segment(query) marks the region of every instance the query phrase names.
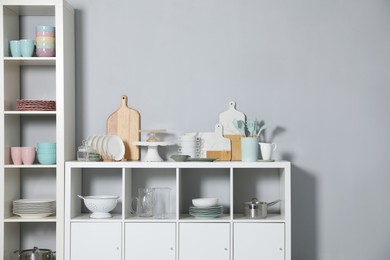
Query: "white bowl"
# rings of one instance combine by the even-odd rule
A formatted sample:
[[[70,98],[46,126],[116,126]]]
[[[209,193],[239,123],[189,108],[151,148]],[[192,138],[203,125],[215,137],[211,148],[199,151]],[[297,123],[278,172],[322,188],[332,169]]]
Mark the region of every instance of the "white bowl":
[[[120,196],[85,196],[85,197],[78,195],[82,200],[83,198],[86,207],[92,212],[94,212],[89,216],[92,218],[109,218],[113,216],[109,213],[109,212],[115,208],[117,204],[119,197]]]
[[[199,207],[209,207],[218,205],[218,198],[195,198],[197,199],[192,199],[192,202],[194,206]]]

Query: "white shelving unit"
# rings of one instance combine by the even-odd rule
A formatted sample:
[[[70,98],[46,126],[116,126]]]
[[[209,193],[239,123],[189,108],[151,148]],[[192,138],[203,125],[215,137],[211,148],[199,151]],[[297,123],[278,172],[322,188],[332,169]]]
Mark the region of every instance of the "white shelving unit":
[[[21,249],[30,249],[36,246],[56,251],[56,259],[63,259],[64,249],[64,183],[65,161],[75,159],[75,88],[74,9],[66,2],[62,0],[0,0],[0,34],[2,38],[0,42],[0,105],[0,243],[1,252],[0,260],[7,260],[12,259],[12,252]],[[56,27],[56,57],[41,57],[19,58],[11,57],[8,41],[18,39],[35,39],[35,25],[52,25]],[[56,156],[57,160],[56,165],[42,165],[38,163],[31,165],[13,165],[10,156],[10,147],[17,146],[35,146],[40,142],[56,142],[57,146]],[[56,214],[49,217],[35,219],[21,218],[12,214],[12,201],[26,198],[56,198]],[[16,111],[16,99],[31,99],[56,100],[56,111],[44,112]]]
[[[289,162],[282,161],[278,162],[256,162],[252,163],[236,162],[66,162],[65,198],[65,260],[100,259],[107,255],[111,260],[149,259],[172,260],[212,259],[217,260],[255,260],[262,259],[291,260],[291,212],[290,183],[291,167]],[[152,188],[156,187],[171,187],[171,202],[170,217],[166,219],[142,218],[133,216],[130,209],[132,198],[136,197],[138,188]],[[113,195],[120,196],[121,200],[113,211],[113,217],[104,219],[90,219],[90,213],[77,195]],[[192,204],[192,199],[201,197],[217,197],[224,208],[224,216],[207,219],[198,219],[189,215],[189,208]],[[269,216],[264,219],[248,219],[243,216],[244,209],[243,202],[249,201],[255,196],[261,201],[270,202],[274,200],[281,200],[280,204],[269,208]]]

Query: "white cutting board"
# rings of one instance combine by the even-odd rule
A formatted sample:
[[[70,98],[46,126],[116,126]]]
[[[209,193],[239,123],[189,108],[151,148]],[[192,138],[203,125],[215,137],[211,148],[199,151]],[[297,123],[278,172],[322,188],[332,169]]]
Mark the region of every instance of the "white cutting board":
[[[233,100],[229,102],[229,107],[227,111],[223,112],[219,115],[219,122],[223,127],[223,135],[233,135],[237,134],[240,135],[240,133],[233,124],[233,119],[242,120],[245,122],[245,114],[236,110],[236,104]]]
[[[206,159],[207,155],[207,151],[231,151],[231,142],[229,138],[224,138],[223,135],[223,126],[220,124],[216,124],[215,127],[215,132],[211,132],[199,133],[198,135],[201,139],[201,157]]]

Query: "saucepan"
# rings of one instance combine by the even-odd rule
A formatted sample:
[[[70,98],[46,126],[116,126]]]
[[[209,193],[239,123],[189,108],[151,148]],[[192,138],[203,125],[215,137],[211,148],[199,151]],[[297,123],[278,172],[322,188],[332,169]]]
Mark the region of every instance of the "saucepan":
[[[23,260],[50,260],[54,259],[54,256],[55,252],[48,249],[40,249],[37,247],[32,248],[34,249],[21,250],[17,250],[13,252],[16,257],[16,259]]]
[[[255,198],[251,198],[253,199],[249,202],[244,202],[244,215],[246,218],[257,219],[262,219],[267,217],[268,207],[270,207],[274,205],[279,202],[281,200],[277,200],[269,203],[265,202],[260,202]]]

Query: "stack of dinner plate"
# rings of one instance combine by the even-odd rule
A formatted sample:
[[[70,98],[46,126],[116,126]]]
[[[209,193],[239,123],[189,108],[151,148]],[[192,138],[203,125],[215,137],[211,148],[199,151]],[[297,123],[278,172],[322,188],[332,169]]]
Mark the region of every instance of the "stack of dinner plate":
[[[18,215],[23,218],[40,218],[49,216],[55,213],[56,209],[56,201],[53,199],[21,199],[17,200],[13,200],[13,214]]]
[[[202,207],[190,206],[189,210],[189,214],[194,217],[197,218],[205,219],[210,218],[215,218],[221,216],[223,213],[223,206],[221,205],[216,205],[218,206]]]

